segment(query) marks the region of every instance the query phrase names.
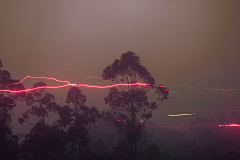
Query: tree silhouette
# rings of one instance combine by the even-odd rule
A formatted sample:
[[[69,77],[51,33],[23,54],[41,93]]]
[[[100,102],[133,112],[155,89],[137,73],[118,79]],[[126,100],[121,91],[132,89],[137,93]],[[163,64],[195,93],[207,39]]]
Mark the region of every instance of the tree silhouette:
[[[132,147],[130,143],[127,143],[129,142],[125,139],[122,139],[118,141],[117,146],[114,147],[113,156],[112,154],[111,159],[122,160],[131,160],[135,157],[132,156],[134,156],[133,152],[134,153],[133,145]]]
[[[40,122],[44,122],[44,124],[50,124],[50,122],[53,126],[57,121],[58,115],[57,108],[59,108],[59,105],[56,104],[54,95],[49,93],[47,93],[46,89],[41,89],[43,88],[36,90],[30,92],[26,94],[26,103],[28,107],[31,107],[24,113],[23,114],[23,118],[19,118],[19,123],[22,124],[25,122],[32,125],[36,125],[36,123]],[[39,82],[34,85],[33,84],[33,88],[38,87],[45,86],[47,85],[43,82]],[[52,121],[51,119],[52,117]]]
[[[78,151],[79,157],[80,160],[83,159],[83,156],[87,149],[89,138],[89,134],[90,130],[96,127],[98,121],[101,117],[101,115],[97,109],[98,108],[92,107],[90,108],[85,105],[86,100],[86,96],[82,94],[80,89],[76,87],[71,87],[68,92],[68,93],[66,101],[68,104],[58,109],[59,114],[61,118],[57,121],[62,128],[63,129],[68,132],[71,145],[71,148],[72,152],[76,150]]]
[[[0,159],[13,159],[17,157],[16,150],[18,145],[16,139],[17,137],[12,135],[11,126],[11,121],[12,121],[11,117],[14,113],[12,108],[16,107],[16,102],[19,100],[23,100],[25,95],[24,93],[19,93],[15,94],[7,92],[0,92]],[[0,90],[5,90],[3,89],[10,90],[19,90],[24,89],[24,86],[20,83],[18,84],[14,84],[12,83],[17,83],[20,81],[18,80],[12,79],[9,72],[5,70],[0,70]],[[0,61],[0,68],[3,67],[1,60]]]
[[[43,159],[60,159],[63,155],[64,148],[66,143],[67,143],[66,136],[64,132],[60,131],[57,124],[57,120],[59,119],[58,110],[60,106],[56,104],[54,95],[49,93],[45,89],[41,89],[36,90],[32,91],[26,94],[26,98],[25,100],[28,107],[30,107],[24,114],[23,112],[23,117],[18,119],[20,124],[27,123],[33,125],[33,127],[30,132],[30,133],[26,135],[20,150],[21,157],[28,160]],[[39,82],[32,86],[37,87],[46,86],[45,82]]]
[[[45,124],[44,121],[41,121],[36,123],[36,124],[31,130],[29,134],[25,136],[25,141],[24,139],[23,143],[20,148],[21,157],[25,160],[42,160],[40,159],[49,160],[57,159],[59,160],[64,159],[66,158],[64,154],[65,149],[65,145],[67,141],[67,138],[65,133],[57,128],[57,126],[50,126]]]
[[[111,88],[108,96],[104,98],[106,104],[109,104],[112,109],[117,109],[116,111],[122,112],[114,115],[109,112],[105,114],[107,119],[113,122],[115,126],[117,126],[120,132],[123,132],[128,141],[134,149],[134,159],[136,159],[137,154],[138,142],[142,137],[142,131],[144,127],[145,122],[152,117],[152,111],[158,107],[160,103],[168,99],[168,89],[161,85],[155,86],[155,81],[151,75],[146,68],[140,65],[139,57],[132,52],[128,52],[121,55],[121,60],[117,59],[110,65],[103,70],[102,78],[105,80],[113,81],[115,83],[125,83],[130,84],[140,82],[148,84],[147,86],[122,86]],[[150,102],[147,94],[152,90],[157,98],[154,101]]]
[[[153,144],[152,144],[148,146],[147,145],[146,152],[146,160],[159,160],[161,158],[160,153],[160,151],[157,145]]]

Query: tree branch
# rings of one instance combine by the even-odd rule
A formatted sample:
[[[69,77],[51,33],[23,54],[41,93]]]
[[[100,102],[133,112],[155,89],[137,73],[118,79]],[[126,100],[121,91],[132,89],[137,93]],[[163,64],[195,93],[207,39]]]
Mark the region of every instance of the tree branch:
[[[153,131],[152,129],[152,134],[151,138],[146,141],[142,144],[137,147],[140,147],[150,141],[153,137]],[[145,135],[144,137],[146,138]]]

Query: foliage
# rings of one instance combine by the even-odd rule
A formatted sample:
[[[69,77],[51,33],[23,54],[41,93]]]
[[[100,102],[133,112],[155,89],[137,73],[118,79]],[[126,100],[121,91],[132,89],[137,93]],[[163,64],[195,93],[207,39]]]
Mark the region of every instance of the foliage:
[[[160,159],[160,151],[157,145],[153,144],[152,144],[148,146],[147,145],[146,152],[146,160],[156,160]]]
[[[142,132],[144,128],[144,123],[152,117],[152,111],[156,109],[163,101],[168,99],[168,92],[167,88],[162,85],[156,86],[155,81],[151,75],[146,68],[140,65],[139,57],[132,52],[128,52],[121,55],[121,59],[116,59],[113,64],[106,67],[103,71],[102,77],[106,80],[112,81],[116,83],[124,83],[128,84],[137,83],[146,83],[148,86],[129,86],[131,85],[111,88],[108,96],[104,98],[106,104],[109,104],[112,109],[117,109],[117,111],[122,113],[114,114],[108,112],[104,115],[106,119],[113,122],[115,126],[117,126],[120,132],[123,132],[129,143],[133,144],[135,157],[137,153],[137,143],[142,137]],[[151,88],[154,92],[156,98],[154,101],[150,102],[147,94]]]
[[[19,118],[19,123],[22,124],[25,122],[29,124],[33,125],[33,127],[30,132],[30,133],[26,135],[25,140],[24,140],[20,150],[21,156],[25,159],[29,160],[34,159],[60,159],[64,150],[65,144],[67,143],[66,136],[63,132],[59,130],[56,122],[60,118],[57,111],[60,106],[56,104],[54,95],[47,92],[46,89],[39,89],[30,92],[26,94],[25,100],[27,105],[30,108],[24,112],[22,118]],[[39,82],[32,86],[37,87],[46,86],[45,82]]]
[[[42,121],[38,122],[37,122],[35,126],[31,129],[30,134],[26,135],[25,139],[22,144],[20,149],[21,157],[25,160],[39,160],[43,159],[46,160],[59,159],[64,159],[64,154],[66,141],[67,141],[65,133],[61,131],[55,126],[51,126],[47,125]]]
[[[83,154],[85,153],[88,145],[89,137],[89,131],[96,127],[98,121],[101,117],[101,115],[99,111],[98,111],[96,107],[92,107],[90,108],[85,105],[86,100],[86,96],[82,94],[80,89],[76,87],[71,87],[68,92],[66,102],[69,104],[62,107],[58,108],[58,112],[61,118],[57,121],[62,128],[63,129],[68,132],[69,138],[72,145],[71,144],[72,151],[78,150],[80,160],[81,159],[82,159]]]
[[[39,122],[50,123],[55,124],[56,120],[57,120],[58,116],[57,108],[59,108],[59,105],[56,104],[54,95],[49,93],[47,93],[45,89],[39,89],[30,92],[26,94],[26,103],[28,107],[30,107],[24,114],[23,112],[23,117],[19,119],[19,123],[22,124],[24,123],[22,122],[26,122],[29,124],[34,125]],[[47,85],[43,82],[39,82],[32,86],[35,88],[36,87],[46,86]],[[51,123],[50,120],[52,118],[54,118],[54,121],[53,119]]]
[[[23,93],[18,93],[0,92],[0,159],[7,159],[11,160],[12,159],[16,159],[17,157],[16,151],[18,144],[16,139],[17,137],[12,135],[11,124],[12,120],[11,117],[14,113],[12,108],[16,107],[16,102],[20,100],[21,102],[24,98],[25,94]],[[18,84],[19,80],[12,79],[9,72],[5,70],[0,70],[0,90],[17,90],[24,89],[24,86],[20,83],[19,82]],[[0,68],[3,67],[1,60],[0,61]],[[12,84],[14,83],[18,83],[16,84]]]
[[[132,160],[134,157],[134,149],[128,142],[126,139],[122,139],[118,141],[117,146],[114,147],[114,151],[112,157],[111,157],[112,159],[121,160]]]

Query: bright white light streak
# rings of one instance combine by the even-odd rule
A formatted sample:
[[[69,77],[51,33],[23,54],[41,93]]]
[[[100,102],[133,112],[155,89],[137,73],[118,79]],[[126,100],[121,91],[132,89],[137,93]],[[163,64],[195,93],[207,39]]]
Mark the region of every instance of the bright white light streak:
[[[168,114],[168,116],[188,116],[196,114],[194,113],[190,114]]]

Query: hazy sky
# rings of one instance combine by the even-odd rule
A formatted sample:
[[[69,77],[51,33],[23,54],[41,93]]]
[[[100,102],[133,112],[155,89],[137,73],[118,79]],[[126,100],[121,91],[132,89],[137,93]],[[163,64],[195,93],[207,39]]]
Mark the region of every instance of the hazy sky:
[[[37,1],[29,0],[0,0],[0,57],[6,70],[10,72],[12,77],[20,80],[27,75],[36,76],[47,76],[70,81],[76,83],[83,83],[87,76],[100,77],[104,68],[109,65],[123,53],[130,51],[135,52],[140,58],[141,63],[146,67],[158,83],[162,83],[173,91],[181,91],[169,94],[170,100],[156,111],[153,118],[155,122],[166,122],[172,119],[166,114],[185,112],[177,110],[188,110],[187,112],[196,112],[196,116],[204,116],[208,118],[216,118],[220,112],[230,113],[240,108],[240,46],[240,0],[218,0],[204,1],[190,0],[180,1],[174,0],[170,1],[164,0],[66,0],[41,0]],[[102,98],[107,92],[96,90],[90,92],[85,90],[88,97]],[[101,109],[105,109],[109,106],[102,106],[103,99],[89,103]],[[238,88],[238,90],[229,92],[207,90],[206,88],[225,89]],[[64,96],[68,89],[57,91],[52,91]],[[98,83],[98,80],[90,80],[89,83]],[[19,114],[25,107],[16,109]]]

